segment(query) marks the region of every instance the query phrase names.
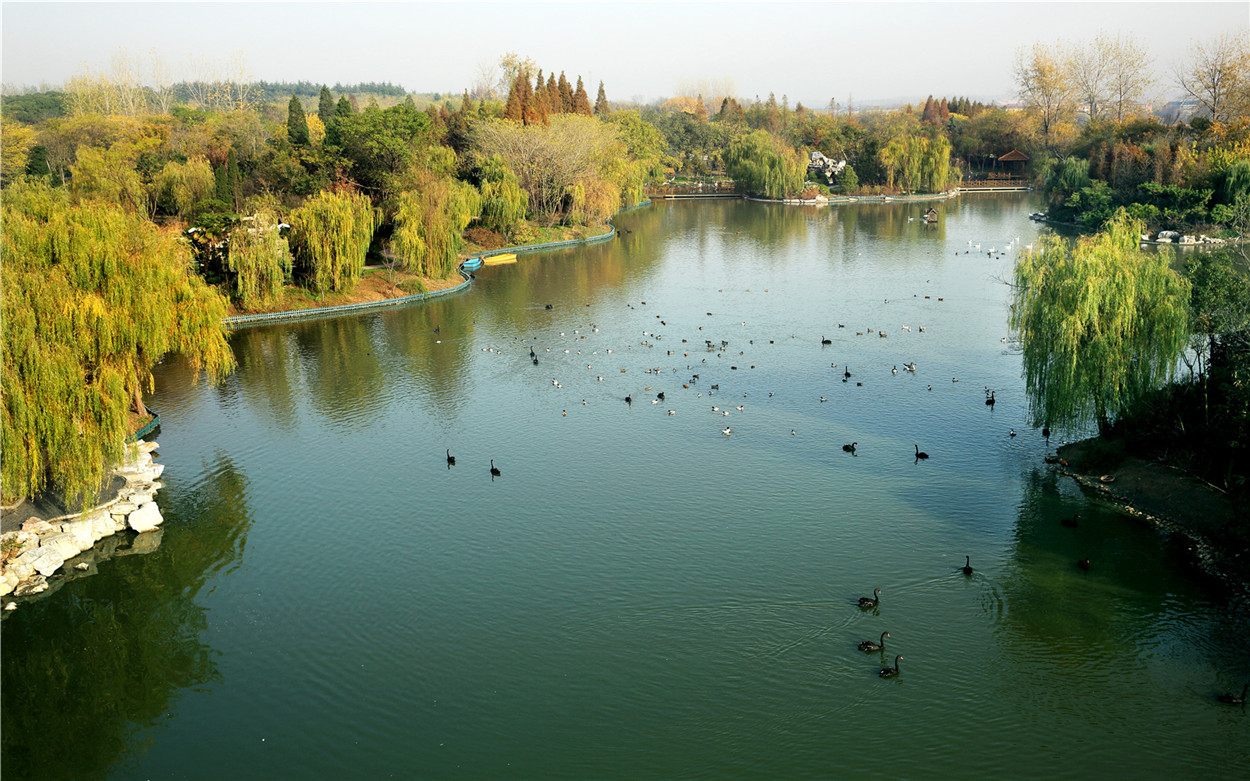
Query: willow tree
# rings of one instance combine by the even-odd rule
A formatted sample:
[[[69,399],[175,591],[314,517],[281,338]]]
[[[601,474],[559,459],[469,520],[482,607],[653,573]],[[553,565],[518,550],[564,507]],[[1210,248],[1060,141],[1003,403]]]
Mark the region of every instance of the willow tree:
[[[352,289],[361,276],[367,251],[379,222],[379,215],[366,196],[358,193],[322,191],[291,214],[291,242],[298,271],[320,296],[327,292],[336,292]]]
[[[193,157],[184,163],[171,160],[163,167],[155,182],[156,201],[161,210],[181,216],[186,214],[198,203],[215,195],[216,179],[214,171],[206,158],[202,155]]]
[[[261,210],[249,221],[238,225],[230,232],[227,267],[233,274],[231,289],[240,306],[246,309],[264,306],[277,298],[291,273],[292,261],[288,239],[282,236],[277,218],[267,210]]]
[[[481,165],[481,208],[480,221],[483,226],[491,230],[497,231],[507,237],[512,235],[517,225],[525,216],[528,203],[528,196],[521,188],[518,179],[499,155],[493,155]]]
[[[923,190],[929,192],[939,192],[945,189],[950,180],[950,143],[946,136],[939,133],[924,134],[905,131],[895,135],[879,151],[878,158],[886,172],[888,188],[894,186],[896,178],[905,190]]]
[[[1122,208],[1099,234],[1070,243],[1056,236],[1040,237],[1036,249],[1025,254],[1016,266],[1014,292],[1010,312],[1010,327],[1017,332],[1023,349],[1023,369],[1034,425],[1075,428],[1093,423],[1105,434],[1117,416],[1173,375],[1189,334],[1189,284],[1170,269],[1164,255],[1143,253],[1139,248],[1140,223],[1127,217]]]
[[[153,389],[152,367],[168,352],[183,352],[198,376],[202,370],[214,381],[232,369],[234,363],[222,322],[227,307],[221,295],[192,273],[188,250],[140,215],[101,201],[73,201],[63,188],[53,189],[44,184],[18,183],[6,189],[3,205],[4,240],[0,245],[4,274],[2,293],[3,352],[2,357],[2,487],[5,498],[31,495],[54,485],[68,499],[84,504],[97,492],[106,465],[121,458],[125,438],[131,431],[127,410],[146,415],[142,394]]]
[[[758,130],[733,142],[725,152],[724,158],[729,175],[749,193],[773,199],[779,199],[799,193],[803,186],[807,163],[803,155],[780,141],[776,137],[764,130]]]
[[[416,188],[400,193],[396,198],[392,246],[401,262],[406,269],[430,278],[446,278],[454,273],[464,230],[481,212],[482,200],[477,190],[471,185],[446,177],[440,177],[430,174]]]

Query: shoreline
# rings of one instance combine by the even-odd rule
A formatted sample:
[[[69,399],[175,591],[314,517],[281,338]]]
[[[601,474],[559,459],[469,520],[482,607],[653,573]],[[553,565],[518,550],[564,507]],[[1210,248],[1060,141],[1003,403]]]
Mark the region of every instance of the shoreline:
[[[1063,459],[1061,473],[1071,478],[1086,491],[1116,507],[1124,515],[1149,526],[1167,537],[1177,538],[1185,544],[1182,553],[1187,562],[1226,591],[1233,605],[1245,609],[1250,606],[1250,562],[1245,551],[1231,549],[1216,539],[1227,527],[1238,522],[1238,511],[1227,494],[1174,466],[1122,453],[1108,453],[1108,441],[1096,437],[1060,446],[1055,452]]]
[[[463,268],[464,261],[477,255],[532,252],[593,244],[609,240],[616,237],[616,230],[609,221],[606,233],[562,241],[504,247],[470,254],[459,259],[456,272],[462,279],[460,283],[444,288],[420,293],[338,305],[235,315],[224,318],[223,322],[232,329],[276,322],[287,322],[336,316],[425,301],[434,298],[461,292],[470,287],[473,274]],[[621,208],[617,214],[649,204],[648,200],[634,206]],[[446,280],[436,280],[440,282],[455,279],[451,277]]]

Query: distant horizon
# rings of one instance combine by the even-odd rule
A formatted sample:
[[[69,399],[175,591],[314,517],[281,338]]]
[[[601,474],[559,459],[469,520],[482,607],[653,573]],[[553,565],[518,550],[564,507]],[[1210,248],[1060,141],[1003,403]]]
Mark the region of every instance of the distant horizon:
[[[1184,61],[1189,43],[1250,33],[1246,2],[995,3],[587,3],[396,3],[3,2],[3,65],[0,76],[6,92],[62,86],[86,67],[95,75],[107,74],[118,50],[143,63],[152,53],[166,66],[171,81],[192,81],[194,68],[232,66],[250,81],[333,83],[390,82],[414,94],[458,95],[482,79],[507,51],[531,58],[546,71],[584,77],[589,92],[603,80],[610,101],[646,104],[712,87],[743,100],[766,99],[769,93],[815,110],[828,110],[830,99],[869,108],[921,103],[929,96],[1009,103],[1017,97],[1011,72],[1016,50],[1036,43],[1077,45],[1101,33],[1130,36],[1151,52],[1159,102],[1180,97],[1171,79],[1172,67]],[[1079,31],[1065,29],[1079,16]]]

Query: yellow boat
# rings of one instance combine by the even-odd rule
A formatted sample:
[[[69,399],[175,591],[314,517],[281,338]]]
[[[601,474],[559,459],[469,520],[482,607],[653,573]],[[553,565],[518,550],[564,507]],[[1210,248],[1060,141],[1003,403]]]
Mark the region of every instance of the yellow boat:
[[[484,257],[482,262],[486,265],[496,265],[516,262],[517,258],[516,253],[510,253]]]

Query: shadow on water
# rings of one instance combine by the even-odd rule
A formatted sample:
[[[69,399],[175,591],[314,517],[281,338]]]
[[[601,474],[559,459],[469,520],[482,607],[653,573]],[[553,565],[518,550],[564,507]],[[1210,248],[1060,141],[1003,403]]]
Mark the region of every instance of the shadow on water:
[[[222,680],[212,649],[201,641],[209,620],[197,597],[214,572],[234,566],[241,557],[251,519],[247,503],[249,484],[226,456],[219,454],[194,491],[167,491],[173,502],[162,501],[165,518],[162,546],[147,555],[122,557],[105,563],[103,576],[81,578],[65,586],[55,597],[28,604],[3,624],[3,766],[6,779],[106,778],[143,756],[152,742],[151,732],[167,720],[182,691],[212,686]],[[184,527],[193,519],[194,530]]]

